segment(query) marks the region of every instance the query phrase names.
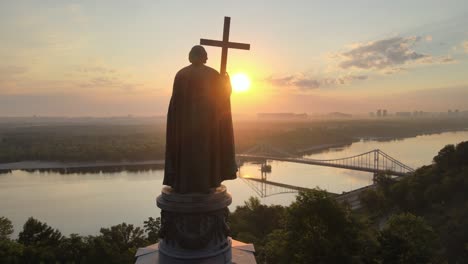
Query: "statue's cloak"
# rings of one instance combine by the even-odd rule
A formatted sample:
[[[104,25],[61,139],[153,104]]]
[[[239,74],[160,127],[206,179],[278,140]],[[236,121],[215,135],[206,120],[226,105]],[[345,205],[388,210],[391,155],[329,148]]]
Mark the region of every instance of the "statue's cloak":
[[[230,83],[215,70],[204,65],[191,65],[184,68],[177,73],[174,82],[172,95],[168,111],[167,120],[165,171],[163,184],[171,186],[177,192],[183,193],[196,192],[208,192],[210,188],[218,187],[222,181],[236,178],[237,169],[235,155],[233,129],[230,100],[231,88]]]

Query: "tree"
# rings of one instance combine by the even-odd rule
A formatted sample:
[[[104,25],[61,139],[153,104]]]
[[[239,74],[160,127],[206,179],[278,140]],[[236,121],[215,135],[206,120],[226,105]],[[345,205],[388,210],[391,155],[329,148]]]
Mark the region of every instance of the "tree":
[[[390,205],[388,200],[383,193],[379,190],[371,189],[367,189],[359,194],[359,198],[364,207],[369,215],[375,217],[379,217],[387,211]]]
[[[117,245],[121,249],[137,248],[145,244],[146,241],[144,235],[144,230],[139,227],[135,227],[131,224],[121,223],[123,224],[116,225],[109,228],[101,228],[100,232],[105,240],[113,243]]]
[[[276,229],[266,237],[266,244],[263,246],[262,251],[257,257],[260,263],[288,263],[290,259],[290,254],[288,246],[288,232],[284,229]]]
[[[431,227],[424,222],[423,218],[407,213],[392,216],[378,238],[381,245],[381,256],[383,264],[388,263],[396,264],[399,263],[430,263],[437,249],[436,239],[436,235]]]
[[[434,163],[441,169],[446,169],[452,167],[455,163],[455,146],[451,144],[452,145],[447,145],[439,151],[437,155],[433,158]]]
[[[456,163],[458,167],[468,166],[468,141],[466,141],[458,144],[457,143],[456,150]]]
[[[63,238],[60,244],[58,249],[59,253],[57,258],[60,263],[86,263],[86,257],[88,254],[89,249],[89,245],[88,245],[83,237],[77,234],[71,234],[70,237]]]
[[[392,176],[388,174],[378,173],[375,177],[374,181],[376,185],[378,190],[382,192],[384,195],[388,196],[390,193],[391,186],[396,182],[396,180],[392,178]]]
[[[275,205],[269,206],[261,204],[260,200],[254,197],[250,197],[243,206],[237,206],[235,212],[231,214],[230,218],[229,218],[232,237],[241,241],[255,244],[257,254],[257,258],[261,263],[266,256],[263,248],[267,240],[267,236],[275,230],[280,228],[282,223],[281,223],[285,213],[285,208],[281,206]]]
[[[269,206],[261,204],[260,200],[254,197],[250,197],[249,200],[244,203],[244,206],[237,206],[235,212],[231,214],[229,219],[232,232],[232,236],[242,241],[254,243],[262,246],[264,238],[274,230],[280,228],[282,219],[285,212],[284,207],[276,205]],[[256,224],[261,222],[261,225]]]
[[[147,221],[144,221],[144,230],[147,234],[147,238],[150,243],[154,243],[158,242],[159,238],[159,233],[161,225],[161,221],[160,217],[158,217],[155,219],[151,217],[149,217]]]
[[[23,227],[23,231],[20,231],[18,241],[22,244],[26,246],[50,246],[54,247],[58,246],[62,238],[62,234],[58,230],[54,229],[46,224],[41,222],[37,220],[32,217],[30,217],[26,222]]]
[[[8,218],[4,217],[0,217],[0,241],[3,240],[8,240],[14,231],[12,223]]]
[[[22,254],[23,249],[21,245],[14,241],[10,240],[10,236],[14,231],[12,223],[8,218],[4,217],[0,217],[0,263],[6,263],[4,264],[13,263],[20,263],[20,258]]]
[[[23,263],[23,261],[21,261],[23,253],[23,246],[15,241],[11,240],[0,240],[0,263],[5,264],[16,264]]]
[[[62,234],[57,230],[31,217],[30,217],[23,226],[23,230],[19,234],[18,242],[22,244],[24,247],[22,258],[22,263],[54,263],[56,260],[59,246],[62,239]]]
[[[272,254],[269,257],[276,255],[276,259],[270,259],[270,263],[357,263],[367,258],[372,259],[373,243],[368,242],[365,226],[357,221],[351,214],[350,209],[340,204],[327,193],[321,190],[313,190],[315,191],[300,192],[296,199],[287,210],[285,225],[282,231],[276,231],[268,237],[270,239],[265,247],[268,252]],[[360,233],[365,234],[363,237]],[[370,252],[363,252],[367,250]]]
[[[146,246],[148,243],[144,236],[144,230],[139,227],[135,227],[131,224],[122,223],[118,225],[107,228],[101,228],[100,232],[100,236],[88,238],[89,248],[90,249],[87,260],[88,263],[102,263],[103,259],[105,259],[107,263],[113,263],[117,264],[130,263],[134,262],[134,257],[137,250],[140,247]]]

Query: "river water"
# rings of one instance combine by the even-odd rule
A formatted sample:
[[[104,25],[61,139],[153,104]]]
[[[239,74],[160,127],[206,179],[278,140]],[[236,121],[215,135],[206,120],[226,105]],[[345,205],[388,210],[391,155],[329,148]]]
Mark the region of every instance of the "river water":
[[[47,172],[28,172],[16,170],[10,173],[0,174],[0,215],[9,218],[14,224],[16,237],[27,218],[32,216],[60,230],[64,234],[77,233],[83,235],[98,234],[100,227],[107,227],[124,222],[140,226],[150,216],[155,217],[159,216],[159,210],[154,203],[161,190],[163,174],[162,170],[134,172],[72,174],[63,174]],[[468,131],[461,131],[419,136],[410,138],[387,141],[370,140],[357,142],[352,145],[306,156],[315,159],[333,159],[351,156],[375,149],[379,149],[407,165],[414,168],[430,163],[439,150],[447,144],[454,144],[468,140]],[[270,163],[273,171],[267,176],[269,181],[310,188],[318,187],[335,193],[339,193],[371,184],[373,174],[363,172],[301,164],[274,161]],[[295,193],[278,193],[278,188],[266,187],[241,178],[224,182],[233,197],[233,202],[230,208],[233,212],[236,206],[241,205],[251,196],[258,196],[264,204],[289,205],[295,198]],[[247,163],[240,168],[240,175],[245,178],[260,177],[260,165]]]

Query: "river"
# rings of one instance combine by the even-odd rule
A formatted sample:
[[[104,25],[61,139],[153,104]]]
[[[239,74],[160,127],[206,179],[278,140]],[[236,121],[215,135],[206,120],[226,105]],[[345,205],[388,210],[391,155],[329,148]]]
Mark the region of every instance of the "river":
[[[32,216],[60,230],[64,234],[77,233],[83,235],[98,234],[100,227],[107,227],[124,222],[140,226],[150,216],[155,217],[159,216],[159,210],[155,204],[155,199],[161,190],[163,174],[162,170],[135,172],[124,171],[113,173],[62,174],[51,172],[30,172],[15,170],[10,173],[0,174],[0,215],[9,218],[14,224],[16,237],[27,218]],[[443,146],[468,140],[468,130],[459,132],[449,132],[388,141],[362,140],[346,147],[332,149],[305,157],[316,159],[331,159],[351,156],[375,149],[379,149],[407,165],[414,168],[431,163],[432,159]],[[268,180],[293,185],[310,188],[318,187],[336,193],[347,191],[371,184],[372,174],[363,172],[301,164],[274,161],[270,163],[273,171],[268,175]],[[233,197],[233,202],[229,209],[234,210],[236,206],[242,205],[250,196],[260,196],[244,179],[224,182]],[[259,197],[264,204],[289,205],[295,198],[295,193],[277,194],[274,189],[266,188],[266,197]],[[260,165],[247,163],[241,167],[240,174],[244,177],[260,177]]]

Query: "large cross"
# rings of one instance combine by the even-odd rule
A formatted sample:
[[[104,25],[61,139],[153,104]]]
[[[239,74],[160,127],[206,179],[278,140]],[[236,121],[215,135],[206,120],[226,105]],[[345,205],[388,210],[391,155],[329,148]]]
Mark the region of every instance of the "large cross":
[[[221,65],[220,70],[220,74],[225,75],[226,71],[228,48],[241,49],[246,50],[250,50],[250,44],[238,43],[233,42],[229,42],[230,21],[230,17],[225,17],[224,20],[223,39],[222,41],[205,39],[200,39],[200,45],[214,46],[218,47],[222,47]]]

